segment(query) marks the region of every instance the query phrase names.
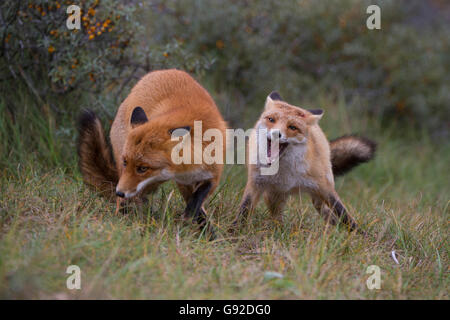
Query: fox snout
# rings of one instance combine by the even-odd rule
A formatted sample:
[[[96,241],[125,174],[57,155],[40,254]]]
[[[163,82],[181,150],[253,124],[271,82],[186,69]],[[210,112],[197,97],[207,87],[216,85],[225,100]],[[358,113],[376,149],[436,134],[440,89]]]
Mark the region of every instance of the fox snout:
[[[280,139],[284,136],[283,135],[282,132],[278,129],[271,129],[268,133],[268,138],[271,139],[275,139],[273,140]]]
[[[267,138],[270,140],[275,141],[277,140],[279,144],[288,143],[289,141],[289,140],[285,133],[284,133],[279,129],[270,129],[267,134]]]
[[[145,176],[138,176],[133,174],[125,173],[120,178],[116,188],[116,196],[124,198],[131,198],[133,197],[145,189],[151,188],[151,185],[157,185],[162,182],[167,181],[174,178],[174,173],[166,169],[161,169],[163,170],[150,172]]]
[[[125,198],[125,193],[124,193],[120,191],[116,190],[116,196],[123,198]]]
[[[116,189],[116,196],[123,198],[131,198],[141,191],[145,186],[148,179],[143,179],[134,175],[129,175],[131,174],[125,172],[119,180]]]
[[[137,188],[125,188],[120,185],[120,181],[116,188],[116,196],[123,198],[130,198],[136,195],[138,191],[137,192]]]

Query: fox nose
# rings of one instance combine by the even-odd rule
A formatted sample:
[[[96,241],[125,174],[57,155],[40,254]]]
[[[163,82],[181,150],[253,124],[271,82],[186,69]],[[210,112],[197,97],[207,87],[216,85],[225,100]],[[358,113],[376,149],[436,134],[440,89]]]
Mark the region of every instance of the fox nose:
[[[278,139],[282,137],[282,134],[280,130],[272,130],[271,133],[271,137],[275,139],[275,138],[279,138]]]
[[[123,198],[125,197],[125,194],[124,193],[120,191],[116,191],[116,196]]]

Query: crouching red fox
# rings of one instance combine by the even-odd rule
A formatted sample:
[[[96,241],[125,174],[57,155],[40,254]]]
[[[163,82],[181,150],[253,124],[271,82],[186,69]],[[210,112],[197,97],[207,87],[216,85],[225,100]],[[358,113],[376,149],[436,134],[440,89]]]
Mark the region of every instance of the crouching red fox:
[[[84,181],[98,190],[109,196],[117,195],[118,206],[123,199],[138,198],[154,190],[162,183],[169,180],[174,180],[186,203],[184,216],[192,218],[203,226],[207,219],[203,204],[208,195],[212,193],[217,186],[221,176],[223,164],[189,163],[174,164],[172,160],[172,150],[179,143],[170,138],[178,131],[180,135],[189,134],[194,127],[194,121],[201,121],[203,131],[213,128],[218,130],[225,136],[226,124],[209,93],[188,74],[178,70],[165,70],[150,72],[136,84],[128,96],[119,107],[110,131],[111,150],[107,142],[100,122],[93,112],[87,110],[80,116],[78,145],[79,165]]]

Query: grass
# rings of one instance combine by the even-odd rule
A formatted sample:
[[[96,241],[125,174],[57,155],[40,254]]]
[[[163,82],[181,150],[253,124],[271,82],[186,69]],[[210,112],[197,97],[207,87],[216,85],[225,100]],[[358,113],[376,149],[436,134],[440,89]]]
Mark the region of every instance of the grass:
[[[322,125],[329,137],[356,131],[367,133],[378,141],[379,147],[376,159],[337,180],[337,190],[349,210],[371,235],[368,239],[346,232],[344,228],[328,227],[314,210],[307,196],[291,198],[285,211],[283,224],[277,226],[272,223],[265,207],[261,204],[251,218],[251,223],[241,227],[236,237],[230,237],[226,232],[236,212],[245,183],[245,167],[228,165],[223,175],[221,185],[206,206],[219,232],[218,240],[209,242],[192,226],[177,219],[183,208],[183,201],[172,183],[167,183],[151,197],[150,206],[129,215],[114,215],[115,205],[99,197],[83,185],[76,163],[74,122],[68,119],[57,125],[46,116],[32,109],[12,120],[4,103],[0,106],[0,298],[172,299],[448,299],[449,283],[449,182],[450,144],[434,144],[425,133],[404,129],[397,125],[381,128],[364,115],[352,116],[346,113],[343,102],[332,103],[321,97],[316,103],[328,106]],[[81,290],[67,290],[65,268],[74,264],[81,268]],[[381,269],[381,290],[369,290],[366,285],[368,265],[378,265]],[[390,255],[395,250],[399,264],[395,263]],[[270,271],[280,273],[283,278],[271,277]]]

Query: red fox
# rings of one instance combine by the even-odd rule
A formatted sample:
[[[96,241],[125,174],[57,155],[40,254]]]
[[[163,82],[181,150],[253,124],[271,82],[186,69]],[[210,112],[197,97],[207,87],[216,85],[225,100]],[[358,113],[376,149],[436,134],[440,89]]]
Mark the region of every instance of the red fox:
[[[171,156],[174,146],[180,142],[171,140],[172,133],[178,131],[183,134],[190,133],[195,121],[202,121],[202,130],[206,131],[210,128],[218,129],[225,137],[226,124],[212,98],[204,88],[185,72],[173,69],[152,72],[143,77],[134,87],[128,96],[119,107],[110,132],[111,149],[104,135],[101,123],[92,111],[86,111],[80,116],[78,148],[80,170],[85,182],[108,195],[117,195],[118,205],[122,200],[143,195],[154,190],[162,183],[169,180],[175,181],[186,203],[184,216],[194,218],[199,224],[204,225],[207,217],[202,205],[208,195],[212,193],[218,185],[224,164],[211,163],[174,164]],[[190,143],[194,154],[194,143]],[[195,139],[192,134],[189,139]]]
[[[360,163],[368,161],[373,158],[376,146],[370,139],[353,136],[344,136],[329,143],[318,124],[323,114],[323,110],[307,110],[285,103],[277,92],[272,92],[266,99],[265,109],[255,126],[255,130],[249,140],[249,154],[255,153],[261,140],[257,136],[260,129],[264,129],[267,136],[267,164],[278,160],[278,171],[272,175],[261,175],[261,162],[248,165],[248,180],[238,216],[234,223],[236,225],[241,216],[246,216],[250,210],[254,208],[262,195],[273,217],[280,220],[283,207],[289,195],[307,191],[311,196],[314,207],[330,222],[334,224],[341,220],[348,225],[351,230],[358,228],[357,224],[344,207],[334,187],[334,175],[341,175]],[[271,154],[270,144],[274,139],[278,140],[279,146],[277,154]]]

